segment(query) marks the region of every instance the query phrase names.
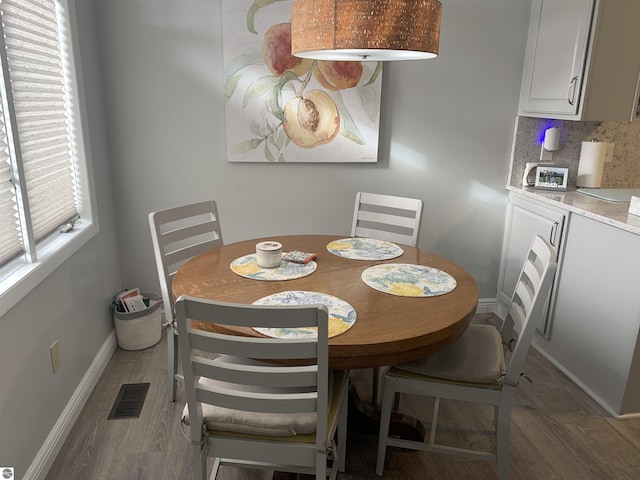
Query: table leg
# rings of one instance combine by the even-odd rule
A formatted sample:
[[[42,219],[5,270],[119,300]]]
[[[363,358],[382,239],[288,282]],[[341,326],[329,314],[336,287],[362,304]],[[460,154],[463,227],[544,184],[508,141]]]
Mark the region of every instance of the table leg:
[[[383,373],[382,369],[379,367],[373,367],[372,387],[372,391],[371,404],[378,406],[381,404],[381,393],[380,389],[381,381],[381,377]]]
[[[348,429],[356,432],[368,434],[378,434],[380,426],[380,402],[375,400],[369,401],[363,400],[359,395],[355,385],[351,384],[349,394]],[[389,434],[403,439],[415,441],[424,441],[425,435],[425,430],[424,426],[420,420],[414,417],[399,412],[396,410],[391,413],[391,420]],[[375,395],[375,387],[371,393]],[[374,370],[374,383],[376,374]],[[376,398],[374,395],[372,399]]]
[[[382,368],[372,368],[372,395],[370,400],[360,397],[355,383],[351,383],[349,391],[348,430],[355,432],[366,434],[378,435],[380,426],[380,413],[381,409],[380,392],[380,384]],[[389,434],[403,439],[415,441],[424,441],[426,429],[419,419],[396,411],[399,403],[397,397],[392,413]],[[271,480],[296,480],[296,474],[287,472],[275,471]]]

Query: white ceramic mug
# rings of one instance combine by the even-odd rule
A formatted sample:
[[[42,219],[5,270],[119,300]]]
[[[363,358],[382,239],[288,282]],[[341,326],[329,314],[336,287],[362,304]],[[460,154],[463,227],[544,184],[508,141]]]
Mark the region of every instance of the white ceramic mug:
[[[260,268],[274,268],[279,267],[281,263],[282,247],[281,243],[273,241],[264,241],[266,242],[261,242],[256,245],[256,262]]]

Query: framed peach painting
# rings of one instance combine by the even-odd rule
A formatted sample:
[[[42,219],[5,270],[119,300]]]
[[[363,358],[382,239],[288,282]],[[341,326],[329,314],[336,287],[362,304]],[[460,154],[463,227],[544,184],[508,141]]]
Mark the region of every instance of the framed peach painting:
[[[291,0],[222,0],[223,48],[225,75],[225,106],[228,160],[233,162],[377,162],[382,78],[382,62],[368,62],[318,61],[298,58],[291,55]]]

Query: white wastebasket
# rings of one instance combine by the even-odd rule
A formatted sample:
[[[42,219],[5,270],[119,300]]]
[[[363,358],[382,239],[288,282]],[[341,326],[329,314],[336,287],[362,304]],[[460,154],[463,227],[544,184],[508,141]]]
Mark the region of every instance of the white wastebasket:
[[[151,293],[142,293],[142,296],[149,299],[149,308],[136,312],[119,312],[114,307],[114,322],[118,343],[121,348],[127,350],[141,350],[153,346],[159,342],[161,338],[162,326],[162,299],[158,295]]]

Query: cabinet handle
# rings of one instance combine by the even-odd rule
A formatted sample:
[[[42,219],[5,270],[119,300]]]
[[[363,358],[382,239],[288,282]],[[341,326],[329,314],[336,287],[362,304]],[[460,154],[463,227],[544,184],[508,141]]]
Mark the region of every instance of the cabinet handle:
[[[549,240],[552,246],[556,247],[559,222],[555,221],[551,227],[550,235]]]
[[[568,93],[568,103],[573,106],[575,102],[576,85],[577,85],[578,76],[574,76],[571,80],[569,84]]]

